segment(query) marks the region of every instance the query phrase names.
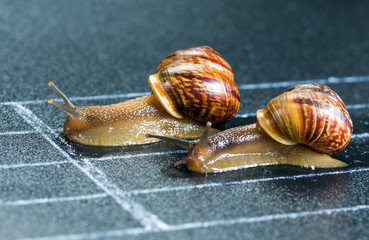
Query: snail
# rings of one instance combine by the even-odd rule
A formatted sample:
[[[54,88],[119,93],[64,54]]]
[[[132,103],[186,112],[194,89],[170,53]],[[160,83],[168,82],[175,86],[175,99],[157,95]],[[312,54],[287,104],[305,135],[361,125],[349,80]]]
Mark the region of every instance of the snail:
[[[152,94],[112,105],[77,107],[51,82],[49,84],[64,101],[64,105],[49,99],[48,102],[65,111],[69,116],[63,126],[65,136],[70,140],[87,145],[108,146],[119,146],[141,144],[157,141],[160,139],[146,138],[146,133],[193,139],[200,137],[208,120],[216,125],[220,125],[232,119],[238,111],[240,102],[240,95],[233,78],[233,73],[231,68],[218,52],[207,46],[201,46],[177,51],[167,56],[159,65],[156,74],[149,76],[149,83],[152,89]],[[211,135],[219,131],[215,129],[210,129]]]
[[[148,134],[147,136],[157,138],[171,142],[181,147],[189,150],[188,155],[182,160],[175,163],[175,165],[186,164],[188,169],[198,172],[219,172],[257,166],[284,164],[310,168],[328,168],[343,167],[347,164],[328,156],[340,151],[346,147],[350,140],[352,133],[352,122],[343,102],[339,96],[324,84],[299,84],[288,88],[285,92],[271,100],[265,108],[257,111],[257,122],[253,124],[231,128],[213,135],[209,137],[211,125],[209,121],[200,140],[184,141],[186,140]]]

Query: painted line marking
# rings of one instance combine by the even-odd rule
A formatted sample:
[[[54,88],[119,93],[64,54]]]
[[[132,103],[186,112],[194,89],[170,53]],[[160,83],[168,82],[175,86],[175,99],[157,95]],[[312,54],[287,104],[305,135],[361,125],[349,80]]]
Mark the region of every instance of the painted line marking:
[[[325,209],[312,211],[296,212],[277,214],[266,215],[254,217],[244,217],[233,219],[224,219],[211,221],[197,222],[187,223],[175,225],[170,225],[167,229],[163,230],[149,230],[141,228],[135,228],[120,230],[101,232],[97,232],[78,234],[74,234],[53,236],[49,236],[37,238],[26,238],[29,240],[44,240],[48,239],[53,240],[58,240],[67,239],[71,240],[92,239],[106,238],[113,237],[121,237],[125,236],[146,234],[155,233],[170,232],[196,229],[203,228],[215,227],[242,224],[247,224],[261,222],[267,222],[279,220],[291,219],[295,219],[303,217],[307,217],[319,215],[328,215],[369,210],[369,205],[358,205],[356,206],[339,208]]]
[[[369,76],[351,76],[349,77],[331,77],[324,79],[300,80],[287,81],[266,83],[246,84],[240,84],[238,87],[239,90],[248,90],[261,89],[276,88],[289,87],[296,84],[305,83],[316,83],[329,84],[352,83],[369,82]],[[76,101],[83,100],[81,101],[92,100],[116,99],[118,98],[130,98],[139,97],[151,94],[151,92],[136,92],[134,93],[127,93],[107,95],[85,96],[80,96],[70,97],[70,101]],[[18,104],[22,105],[33,104],[43,104],[47,103],[47,99],[39,99],[37,100],[14,101],[6,102],[0,102],[0,106],[3,105],[13,105]],[[59,98],[55,98],[54,101],[63,101]]]
[[[77,101],[98,100],[114,99],[129,98],[134,98],[144,96],[152,93],[150,92],[137,92],[133,93],[127,93],[117,94],[105,95],[85,96],[80,96],[70,97],[69,99],[72,101]],[[38,104],[44,104],[48,103],[48,99],[41,99],[37,100],[33,100],[17,101],[4,102],[0,102],[0,106],[3,105],[13,105],[20,104],[18,105]],[[64,101],[60,98],[53,98],[53,100],[58,102],[62,102]]]
[[[368,82],[369,80],[369,76],[360,76],[356,77],[344,77],[340,78],[336,77],[330,77],[326,79],[301,80],[291,81],[274,82],[268,83],[246,84],[242,84],[238,86],[239,91],[240,90],[248,90],[261,89],[276,88],[289,87],[297,84],[306,83],[312,83],[331,84],[352,83]]]
[[[55,166],[65,164],[69,164],[72,162],[68,161],[55,161],[51,162],[46,162],[28,163],[14,164],[4,165],[0,165],[0,169],[12,169],[16,168],[33,167],[51,166]]]
[[[147,157],[164,155],[179,154],[184,154],[188,152],[187,150],[174,150],[172,151],[167,151],[148,153],[142,153],[134,154],[136,153],[126,155],[118,156],[108,156],[97,158],[85,158],[89,161],[94,162],[100,161],[119,160],[132,158],[139,157]],[[6,165],[6,164],[0,165],[0,170],[3,169],[21,168],[26,167],[35,167],[46,166],[59,165],[71,163],[70,161],[55,161],[51,162],[42,162],[30,163],[10,164]],[[369,133],[362,133],[360,134],[354,134],[352,135],[352,139],[360,139],[369,138]],[[71,152],[67,152],[72,155],[75,153]],[[39,132],[33,131],[37,134]],[[18,133],[21,134],[23,133]]]
[[[114,160],[118,160],[130,158],[137,157],[148,157],[162,155],[179,154],[186,153],[189,151],[187,150],[175,150],[173,151],[167,151],[159,152],[147,153],[133,154],[118,156],[109,156],[98,158],[89,158],[90,161],[101,161]]]
[[[38,132],[53,146],[68,160],[76,167],[89,177],[91,181],[92,181],[111,197],[126,211],[147,229],[166,229],[167,224],[163,222],[155,215],[148,211],[142,206],[133,201],[127,194],[117,187],[114,183],[109,180],[103,172],[96,168],[85,158],[78,160],[73,158],[53,141],[51,139],[45,132],[46,132],[55,136],[56,134],[53,130],[46,125],[35,115],[30,110],[19,104],[14,104],[14,109],[26,122]]]
[[[46,204],[50,203],[61,202],[76,201],[85,200],[108,197],[109,195],[105,193],[101,193],[103,194],[98,194],[84,195],[68,197],[50,198],[43,198],[27,200],[21,200],[4,202],[0,202],[0,207],[18,206],[22,206],[40,204]]]
[[[350,105],[346,105],[346,109],[351,110],[362,109],[369,108],[369,104],[352,104]]]
[[[360,138],[358,139],[365,138],[369,138],[369,133],[363,133],[359,134],[353,134],[351,138]]]
[[[198,189],[214,187],[219,187],[233,185],[239,185],[253,183],[267,182],[271,181],[290,180],[295,180],[297,179],[308,178],[326,176],[332,175],[345,174],[350,173],[365,172],[369,171],[369,168],[361,168],[359,169],[346,170],[340,171],[328,172],[318,173],[306,174],[287,176],[276,177],[256,179],[250,179],[238,181],[215,183],[192,185],[173,187],[153,188],[149,189],[133,190],[127,193],[134,195],[146,194],[157,193],[169,192],[174,191],[188,191]]]
[[[37,131],[31,130],[29,131],[12,131],[4,132],[0,132],[0,136],[11,135],[22,135],[29,134],[33,134],[37,133]]]

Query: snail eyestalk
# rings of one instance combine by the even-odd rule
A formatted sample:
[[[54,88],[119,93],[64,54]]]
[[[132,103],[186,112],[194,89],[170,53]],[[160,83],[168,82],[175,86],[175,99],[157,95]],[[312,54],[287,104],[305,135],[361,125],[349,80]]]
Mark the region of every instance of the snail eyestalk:
[[[82,116],[75,111],[76,107],[66,96],[66,95],[59,90],[53,83],[54,82],[49,82],[48,85],[54,89],[56,93],[60,96],[66,105],[63,105],[51,99],[48,99],[48,103],[53,105],[59,108],[65,112],[69,115],[76,118],[82,118]]]
[[[188,141],[184,139],[172,137],[162,136],[150,134],[146,134],[146,137],[151,138],[155,138],[169,142],[174,144],[187,150],[191,149],[190,148],[190,141]]]
[[[191,141],[186,140],[181,138],[170,137],[158,135],[148,134],[146,134],[146,137],[151,138],[157,138],[164,141],[171,143],[172,143],[187,150],[190,150],[191,146]],[[198,144],[205,148],[208,147],[207,141],[209,137],[211,130],[211,125],[213,125],[209,122],[207,122],[205,129],[202,135]]]
[[[203,148],[207,148],[208,146],[207,140],[208,142],[208,140],[211,127],[211,122],[207,122],[206,127],[203,134],[201,138],[200,137],[199,146],[201,146]]]
[[[50,81],[48,84],[48,85],[54,89],[54,90],[62,99],[69,108],[75,108],[74,104],[68,99],[66,95],[53,84],[54,83]]]

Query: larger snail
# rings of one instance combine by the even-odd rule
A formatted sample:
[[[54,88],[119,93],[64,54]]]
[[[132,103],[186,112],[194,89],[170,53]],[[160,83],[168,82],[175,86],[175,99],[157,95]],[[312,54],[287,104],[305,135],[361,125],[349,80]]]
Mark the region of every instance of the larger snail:
[[[194,139],[200,137],[205,127],[205,122],[210,121],[216,125],[222,124],[232,119],[238,111],[240,102],[240,95],[233,78],[232,69],[219,53],[207,46],[203,46],[177,51],[167,56],[159,65],[156,74],[149,76],[149,81],[153,94],[113,105],[99,106],[77,107],[51,82],[49,84],[66,103],[63,105],[50,99],[47,101],[65,111],[69,116],[63,126],[66,137],[70,140],[89,145],[110,146],[118,146],[148,143],[159,140],[145,137],[146,133]],[[211,134],[216,133],[217,129],[210,129]]]
[[[148,135],[148,137],[156,137],[176,144],[189,150],[189,154],[174,165],[186,164],[189,169],[199,172],[219,172],[257,166],[283,164],[294,165],[309,168],[330,168],[347,166],[344,162],[334,159],[330,155],[338,152],[345,148],[349,142],[352,134],[352,122],[343,102],[337,94],[326,86],[321,84],[301,84],[290,87],[282,94],[270,101],[264,109],[256,111],[257,122],[254,124],[232,128],[208,137],[211,125],[210,121],[200,140],[193,141]]]

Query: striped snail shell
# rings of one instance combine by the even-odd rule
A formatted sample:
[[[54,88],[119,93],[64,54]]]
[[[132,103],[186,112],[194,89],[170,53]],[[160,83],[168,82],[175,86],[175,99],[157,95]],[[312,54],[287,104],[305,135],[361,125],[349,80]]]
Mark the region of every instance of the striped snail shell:
[[[270,101],[264,109],[257,111],[257,124],[271,137],[282,144],[291,145],[299,143],[305,144],[317,152],[330,155],[344,149],[349,142],[351,137],[353,125],[350,117],[341,98],[333,91],[328,87],[322,84],[299,84],[289,88],[283,93]]]
[[[168,56],[158,65],[157,72],[149,77],[149,82],[154,94],[168,112],[173,116],[179,118],[186,116],[190,117],[196,121],[202,123],[211,122],[215,125],[220,125],[232,119],[238,111],[240,103],[240,97],[238,89],[235,83],[232,70],[228,63],[221,57],[221,55],[208,46],[203,46],[176,51]]]

